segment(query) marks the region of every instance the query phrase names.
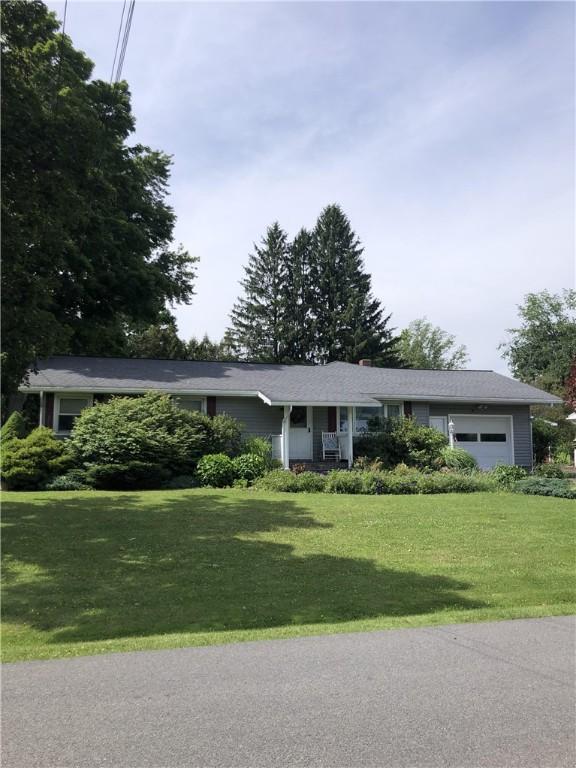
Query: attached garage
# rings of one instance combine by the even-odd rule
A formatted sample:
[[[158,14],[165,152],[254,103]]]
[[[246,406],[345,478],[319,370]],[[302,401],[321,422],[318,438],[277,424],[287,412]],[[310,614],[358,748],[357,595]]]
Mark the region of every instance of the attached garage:
[[[498,464],[514,464],[512,421],[512,416],[485,416],[458,414],[449,415],[454,425],[454,442],[455,446],[462,448],[474,456],[482,469],[489,469]]]

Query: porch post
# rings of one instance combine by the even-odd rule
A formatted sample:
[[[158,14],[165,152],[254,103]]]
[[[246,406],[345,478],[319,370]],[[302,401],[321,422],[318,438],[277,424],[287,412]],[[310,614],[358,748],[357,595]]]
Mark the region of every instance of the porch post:
[[[284,408],[284,414],[282,422],[282,437],[281,441],[282,455],[282,462],[284,469],[290,469],[289,460],[289,443],[290,421],[291,406],[285,405]]]
[[[39,426],[44,426],[45,397],[42,390],[39,395]]]
[[[353,407],[348,405],[347,410],[348,431],[347,432],[348,448],[347,452],[348,456],[348,467],[351,468],[353,464],[354,457],[353,456]]]

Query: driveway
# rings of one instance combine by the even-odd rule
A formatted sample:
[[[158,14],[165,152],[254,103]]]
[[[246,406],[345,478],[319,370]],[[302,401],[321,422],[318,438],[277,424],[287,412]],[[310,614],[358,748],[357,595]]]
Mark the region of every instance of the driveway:
[[[114,654],[66,660],[5,665],[3,676],[3,768],[126,766],[141,768],[167,766],[288,766],[325,767],[476,766],[559,768],[576,764],[574,721],[574,645],[576,625],[571,616],[328,636],[166,651]]]

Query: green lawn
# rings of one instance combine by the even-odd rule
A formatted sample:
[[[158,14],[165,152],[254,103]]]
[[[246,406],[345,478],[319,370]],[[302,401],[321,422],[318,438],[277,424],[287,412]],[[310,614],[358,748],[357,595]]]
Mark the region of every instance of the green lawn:
[[[480,620],[574,613],[574,541],[576,504],[569,500],[498,494],[375,497],[260,493],[245,490],[201,490],[150,492],[3,493],[3,655],[5,661],[144,649],[202,645],[246,640]]]

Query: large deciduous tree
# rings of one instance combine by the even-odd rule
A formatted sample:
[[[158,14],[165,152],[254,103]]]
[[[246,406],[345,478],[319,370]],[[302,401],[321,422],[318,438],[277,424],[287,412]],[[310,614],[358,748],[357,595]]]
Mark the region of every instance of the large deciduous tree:
[[[16,388],[35,357],[56,353],[108,354],[125,351],[126,329],[133,323],[155,323],[168,302],[188,302],[193,294],[194,260],[184,250],[171,247],[175,216],[166,202],[170,157],[140,145],[129,146],[126,141],[134,127],[127,84],[91,80],[92,64],[81,51],[75,50],[69,37],[58,33],[59,23],[42,2],[7,0],[1,6],[3,59],[2,76],[2,134],[3,156],[2,195],[3,260],[2,281],[3,305],[3,391],[6,396]]]
[[[439,369],[461,369],[469,362],[465,345],[456,346],[455,336],[434,325],[424,317],[413,321],[400,333],[398,345],[399,354],[403,365],[408,368]]]
[[[503,356],[507,359],[513,374],[525,382],[536,384],[561,395],[572,364],[576,356],[576,290],[566,290],[561,294],[554,294],[545,290],[538,293],[530,293],[525,296],[524,303],[519,306],[520,327],[507,330],[512,338],[501,345]]]

